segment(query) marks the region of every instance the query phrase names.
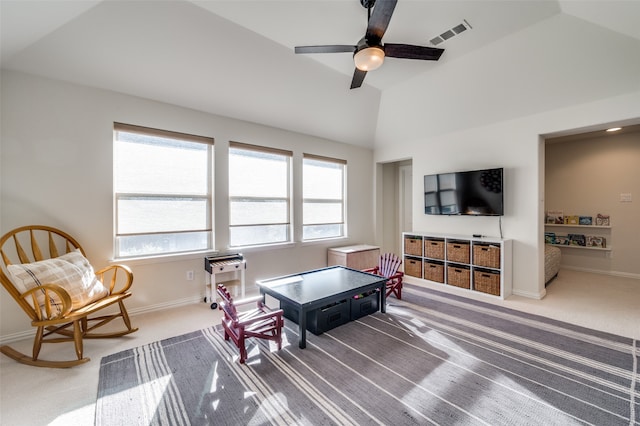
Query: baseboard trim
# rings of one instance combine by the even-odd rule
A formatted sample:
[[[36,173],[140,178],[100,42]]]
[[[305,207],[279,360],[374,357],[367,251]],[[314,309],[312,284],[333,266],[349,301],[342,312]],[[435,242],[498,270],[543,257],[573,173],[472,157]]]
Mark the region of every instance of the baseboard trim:
[[[563,269],[581,272],[592,273],[611,276],[626,278],[635,279],[640,280],[640,274],[622,272],[618,271],[606,271],[594,269],[585,268],[570,266],[561,265],[561,269]]]
[[[28,338],[32,338],[35,334],[35,328],[20,332],[13,333],[4,336],[0,336],[0,345],[8,344],[17,341],[22,340]]]
[[[512,290],[512,295],[525,297],[527,298],[539,300],[543,299],[546,295],[546,290],[544,289],[540,292],[534,293],[536,292],[530,292],[513,289]]]
[[[200,303],[204,300],[202,296],[195,297],[190,297],[162,303],[141,307],[130,309],[128,309],[128,312],[131,317],[152,312],[165,310],[170,308],[183,306],[193,304]],[[33,327],[27,330],[0,336],[0,345],[8,344],[17,341],[29,338],[33,339],[35,335],[35,329]]]
[[[487,295],[480,292],[461,289],[456,287],[438,283],[433,283],[429,281],[405,275],[404,281],[408,283],[423,287],[460,295],[479,300],[485,300],[488,298],[496,298],[496,296]],[[532,299],[541,300],[546,296],[546,290],[544,289],[540,292],[531,292],[521,291],[512,288],[511,294],[505,297],[503,300],[507,300],[512,295],[520,296]]]
[[[196,297],[190,297],[148,306],[130,309],[128,311],[130,316],[134,316],[175,307],[177,307],[203,302],[203,296],[198,296]]]

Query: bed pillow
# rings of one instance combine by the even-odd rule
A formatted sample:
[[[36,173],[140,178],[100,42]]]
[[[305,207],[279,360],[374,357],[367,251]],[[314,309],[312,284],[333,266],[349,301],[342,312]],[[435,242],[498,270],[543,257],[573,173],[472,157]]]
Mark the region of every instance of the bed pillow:
[[[27,264],[9,265],[7,268],[12,277],[15,284],[19,291],[25,292],[35,287],[45,284],[57,284],[64,288],[70,295],[72,302],[72,306],[74,310],[85,306],[108,295],[108,291],[96,276],[92,266],[78,249],[58,257]],[[59,300],[51,300],[54,310],[60,313],[61,305]],[[40,295],[38,299],[41,309],[44,305],[44,296]]]

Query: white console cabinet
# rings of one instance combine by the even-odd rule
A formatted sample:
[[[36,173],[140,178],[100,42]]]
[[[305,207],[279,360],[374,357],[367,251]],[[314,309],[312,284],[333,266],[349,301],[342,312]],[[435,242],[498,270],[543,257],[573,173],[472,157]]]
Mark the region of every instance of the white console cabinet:
[[[465,289],[469,291],[490,295],[504,299],[512,293],[512,240],[506,239],[483,237],[475,237],[418,232],[404,232],[403,237],[403,260],[405,276]]]

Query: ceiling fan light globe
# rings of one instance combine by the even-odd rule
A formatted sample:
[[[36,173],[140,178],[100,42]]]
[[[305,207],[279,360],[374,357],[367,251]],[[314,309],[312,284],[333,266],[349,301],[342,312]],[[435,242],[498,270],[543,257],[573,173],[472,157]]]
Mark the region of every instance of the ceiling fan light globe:
[[[359,70],[364,71],[372,71],[378,68],[383,64],[385,56],[384,50],[382,48],[375,46],[371,47],[368,47],[359,51],[355,53],[354,58],[355,65]]]

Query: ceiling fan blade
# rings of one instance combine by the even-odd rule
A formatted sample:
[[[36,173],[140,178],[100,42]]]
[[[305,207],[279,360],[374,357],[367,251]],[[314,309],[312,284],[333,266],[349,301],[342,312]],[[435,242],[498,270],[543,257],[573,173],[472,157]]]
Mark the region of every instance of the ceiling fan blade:
[[[354,73],[350,88],[351,89],[359,88],[362,84],[365,77],[367,73],[368,72],[360,70],[356,67]]]
[[[428,60],[438,60],[444,51],[445,49],[422,46],[386,43],[384,46],[385,56],[390,57],[409,59]]]
[[[351,45],[320,45],[316,46],[295,46],[295,54],[318,53],[339,53],[346,52],[353,53],[357,46]]]
[[[397,2],[397,0],[377,0],[373,8],[373,12],[370,17],[365,37],[366,40],[373,44],[379,44],[383,36],[386,31]]]

